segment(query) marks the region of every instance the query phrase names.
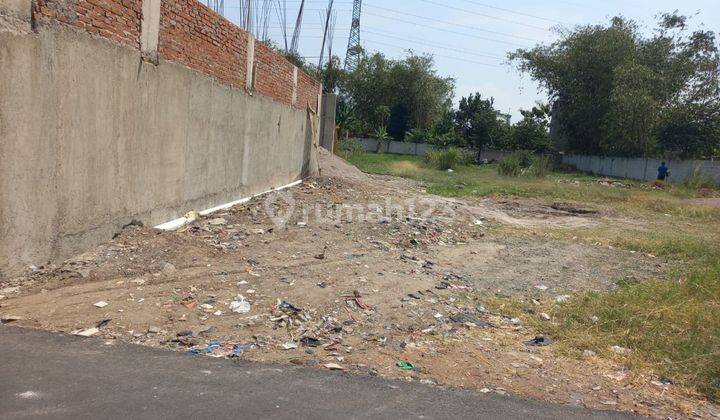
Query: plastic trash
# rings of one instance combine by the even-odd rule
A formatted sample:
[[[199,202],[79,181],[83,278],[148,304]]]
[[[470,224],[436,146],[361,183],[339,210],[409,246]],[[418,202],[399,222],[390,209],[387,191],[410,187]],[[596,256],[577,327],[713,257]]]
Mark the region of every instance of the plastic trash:
[[[405,361],[398,361],[396,364],[396,366],[403,370],[410,370],[414,369],[414,365],[412,363]]]
[[[246,313],[250,311],[251,307],[250,303],[246,301],[242,295],[238,295],[237,299],[240,299],[234,301],[230,303],[229,307],[232,312],[239,313]]]

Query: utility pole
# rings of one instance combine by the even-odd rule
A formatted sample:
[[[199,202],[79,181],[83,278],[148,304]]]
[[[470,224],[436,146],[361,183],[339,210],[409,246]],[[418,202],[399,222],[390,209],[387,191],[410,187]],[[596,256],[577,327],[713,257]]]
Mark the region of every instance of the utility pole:
[[[361,0],[354,0],[352,21],[345,61],[345,69],[349,71],[355,70],[360,60],[362,50],[360,44],[360,28],[361,6]]]

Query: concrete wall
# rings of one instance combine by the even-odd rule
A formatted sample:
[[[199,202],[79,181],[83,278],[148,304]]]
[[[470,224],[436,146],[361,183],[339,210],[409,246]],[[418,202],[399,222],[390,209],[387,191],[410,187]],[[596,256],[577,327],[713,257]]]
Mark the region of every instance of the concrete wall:
[[[390,153],[412,155],[422,155],[426,154],[428,150],[431,150],[433,146],[426,144],[412,143],[392,141],[388,143],[369,138],[355,138],[351,140],[358,142],[366,151],[373,152],[380,150],[385,153]]]
[[[563,163],[575,166],[579,170],[596,174],[609,176],[642,180],[654,180],[657,176],[657,168],[661,165],[662,159],[626,158],[620,158],[574,155],[565,155],[562,159]],[[697,169],[720,185],[720,162],[696,160],[669,160],[665,161],[671,172],[668,182],[680,182],[693,173]]]
[[[106,239],[135,218],[151,226],[180,216],[188,211],[208,208],[297,180],[307,171],[315,141],[308,111],[258,95],[252,96],[184,66],[161,59],[158,66],[142,61],[140,50],[63,26],[42,26],[37,34],[0,33],[0,278],[29,265],[40,265],[59,260]]]

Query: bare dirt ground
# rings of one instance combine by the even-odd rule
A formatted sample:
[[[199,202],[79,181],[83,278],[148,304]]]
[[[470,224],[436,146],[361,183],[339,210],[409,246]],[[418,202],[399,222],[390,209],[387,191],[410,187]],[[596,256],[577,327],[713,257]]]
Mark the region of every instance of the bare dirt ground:
[[[642,372],[631,371],[592,355],[581,360],[563,355],[554,345],[530,346],[537,330],[518,319],[484,308],[484,301],[505,295],[533,299],[539,309],[532,315],[546,322],[542,306],[581,291],[610,289],[616,279],[662,277],[664,265],[650,256],[572,242],[505,234],[492,226],[507,224],[528,228],[535,226],[578,227],[623,221],[601,211],[582,211],[567,203],[549,206],[530,200],[468,202],[428,196],[417,183],[402,179],[364,175],[338,159],[323,156],[323,175],[285,192],[275,194],[208,216],[171,233],[147,227],[128,227],[113,240],[57,266],[38,268],[22,277],[0,281],[0,314],[5,322],[62,332],[79,332],[146,345],[220,356],[232,355],[256,361],[283,362],[444,385],[466,387],[482,392],[512,393],[565,404],[626,411],[657,417],[710,417],[714,409],[689,392]],[[373,212],[371,202],[387,208],[389,199],[391,211]],[[406,209],[410,201],[418,210],[411,216]],[[365,210],[364,221],[357,218],[362,206]]]

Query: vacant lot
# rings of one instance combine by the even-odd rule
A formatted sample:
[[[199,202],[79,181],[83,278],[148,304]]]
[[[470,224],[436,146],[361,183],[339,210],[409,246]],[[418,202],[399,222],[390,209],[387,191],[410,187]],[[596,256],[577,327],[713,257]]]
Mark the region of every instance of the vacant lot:
[[[172,233],[131,226],[111,241],[55,267],[41,267],[23,277],[2,281],[0,311],[5,322],[66,332],[83,331],[107,338],[218,356],[233,355],[251,360],[289,363],[475,389],[480,392],[512,393],[563,403],[656,416],[712,416],[718,409],[705,400],[718,393],[718,253],[720,209],[689,204],[695,193],[680,189],[659,191],[642,184],[611,182],[584,176],[554,174],[544,179],[500,178],[493,167],[463,167],[452,173],[423,168],[420,160],[394,156],[361,154],[350,157],[362,170],[386,175],[366,175],[332,157],[323,156],[323,175],[282,193],[273,194],[196,221]],[[537,334],[545,334],[547,346],[532,345]]]

